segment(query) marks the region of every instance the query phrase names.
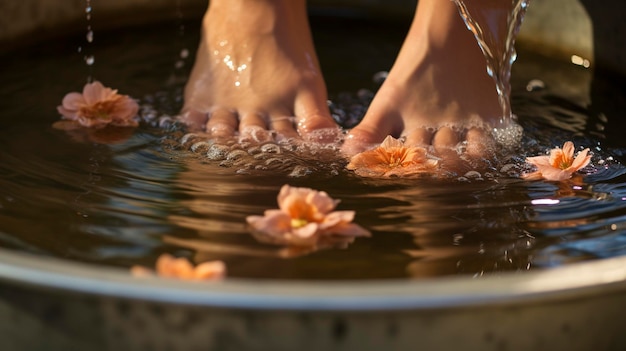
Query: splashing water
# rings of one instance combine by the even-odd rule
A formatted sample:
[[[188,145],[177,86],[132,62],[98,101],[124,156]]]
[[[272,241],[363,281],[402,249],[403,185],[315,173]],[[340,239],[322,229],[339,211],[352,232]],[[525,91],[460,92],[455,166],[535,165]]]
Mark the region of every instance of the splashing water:
[[[517,56],[514,45],[515,40],[530,0],[497,0],[486,6],[480,1],[474,1],[454,0],[467,27],[474,35],[481,50],[486,58],[487,72],[494,80],[502,113],[499,126],[506,126],[513,118],[510,101],[510,94],[511,88],[510,84],[511,68]],[[497,23],[499,19],[504,19],[507,23]]]

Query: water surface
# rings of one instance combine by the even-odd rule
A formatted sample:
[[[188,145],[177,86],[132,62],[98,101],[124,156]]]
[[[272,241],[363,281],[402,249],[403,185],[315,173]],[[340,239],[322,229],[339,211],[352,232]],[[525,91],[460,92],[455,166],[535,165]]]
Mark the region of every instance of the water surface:
[[[591,71],[568,62],[551,60],[527,50],[520,50],[512,75],[512,108],[525,132],[520,147],[501,154],[486,172],[451,175],[445,179],[393,180],[362,179],[344,169],[345,163],[331,148],[253,143],[222,149],[170,122],[182,104],[181,91],[192,62],[180,59],[181,50],[196,48],[198,27],[187,23],[185,36],[179,36],[178,23],[98,33],[91,49],[97,61],[89,68],[76,48],[85,40],[82,34],[3,55],[0,70],[0,110],[4,122],[0,132],[0,245],[6,248],[87,263],[127,268],[137,263],[151,267],[159,254],[165,252],[188,257],[195,262],[218,259],[226,261],[229,277],[285,279],[361,279],[416,278],[460,274],[478,276],[546,268],[582,261],[626,254],[626,177],[619,161],[626,151],[624,141],[606,138],[603,119],[589,108]],[[353,19],[318,17],[312,23],[322,65],[330,92],[332,112],[348,128],[361,118],[385,70],[389,70],[409,23],[371,23]],[[276,207],[276,196],[283,183],[323,190],[342,202],[337,209],[356,210],[355,222],[373,232],[372,238],[360,238],[344,247],[313,251],[299,250],[258,243],[245,225],[245,217]],[[111,142],[111,135],[81,133],[69,134],[50,127],[59,117],[55,109],[66,92],[80,90],[89,75],[140,100],[143,122],[140,128]],[[591,149],[595,155],[581,183],[526,182],[520,179],[525,157],[541,154],[567,140]]]

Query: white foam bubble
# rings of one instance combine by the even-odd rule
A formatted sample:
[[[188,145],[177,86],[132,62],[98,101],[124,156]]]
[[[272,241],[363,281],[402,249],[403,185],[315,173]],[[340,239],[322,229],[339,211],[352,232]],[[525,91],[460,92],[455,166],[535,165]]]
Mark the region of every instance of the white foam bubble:
[[[194,143],[191,147],[190,150],[195,153],[206,152],[210,149],[211,145],[209,142],[203,141],[202,141]]]
[[[296,165],[288,176],[291,177],[303,177],[308,175],[312,172],[310,168],[302,165]]]
[[[276,154],[280,154],[282,151],[280,146],[276,144],[272,143],[267,143],[263,145],[260,148],[263,153]]]
[[[211,159],[212,160],[224,160],[230,149],[226,146],[217,144],[212,144],[214,145],[211,145],[206,154],[207,158]]]
[[[492,134],[496,142],[506,149],[511,149],[519,145],[521,141],[523,134],[523,128],[513,120],[507,125],[500,128],[493,128]]]

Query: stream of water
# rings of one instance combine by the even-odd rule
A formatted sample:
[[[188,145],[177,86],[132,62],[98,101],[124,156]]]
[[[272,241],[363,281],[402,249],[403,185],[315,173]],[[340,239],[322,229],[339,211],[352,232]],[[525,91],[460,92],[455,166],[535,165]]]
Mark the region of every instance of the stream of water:
[[[513,117],[510,101],[511,88],[510,84],[511,68],[517,57],[515,46],[515,41],[520,28],[530,0],[484,0],[472,1],[454,0],[458,7],[460,14],[469,30],[473,33],[479,46],[485,57],[487,73],[494,79],[499,101],[502,111],[502,117],[500,121],[500,126],[505,126],[512,121]]]

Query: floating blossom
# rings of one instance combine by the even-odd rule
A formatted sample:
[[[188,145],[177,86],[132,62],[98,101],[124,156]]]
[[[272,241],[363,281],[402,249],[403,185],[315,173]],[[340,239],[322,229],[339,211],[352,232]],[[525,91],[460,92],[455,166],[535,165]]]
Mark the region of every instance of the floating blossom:
[[[410,177],[433,171],[438,167],[438,160],[429,157],[425,149],[420,147],[411,147],[405,146],[403,142],[388,135],[381,144],[381,145],[373,149],[354,155],[346,167],[350,170],[354,170],[356,174],[366,177]]]
[[[175,278],[183,280],[220,280],[225,276],[226,270],[225,264],[221,261],[212,261],[201,263],[195,267],[185,258],[176,258],[168,254],[162,254],[156,261],[156,272],[141,266],[132,266],[131,273],[136,276],[147,276],[155,273],[159,276],[167,278]]]
[[[61,115],[63,119],[74,121],[84,127],[102,127],[107,125],[120,126],[124,127],[129,126],[135,127],[139,124],[134,118],[137,114],[139,108],[137,102],[128,96],[118,94],[116,90],[104,86],[98,81],[84,85],[82,94],[77,92],[68,93],[62,100],[62,104],[56,108]]]
[[[583,149],[574,159],[574,145],[570,140],[564,143],[562,150],[558,147],[551,150],[549,156],[538,156],[525,158],[527,162],[537,167],[537,171],[522,175],[524,179],[532,180],[545,179],[551,181],[562,181],[570,178],[573,173],[587,166],[592,156],[588,155],[589,149]]]
[[[351,223],[355,216],[355,211],[333,211],[340,200],[333,200],[326,192],[313,190],[308,188],[301,188],[284,185],[281,189],[277,198],[279,209],[266,210],[263,216],[248,216],[246,220],[260,240],[277,244],[300,246],[314,246],[322,242],[332,242],[335,238],[341,243],[347,239],[351,240],[355,237],[370,236],[369,232],[356,224]]]

